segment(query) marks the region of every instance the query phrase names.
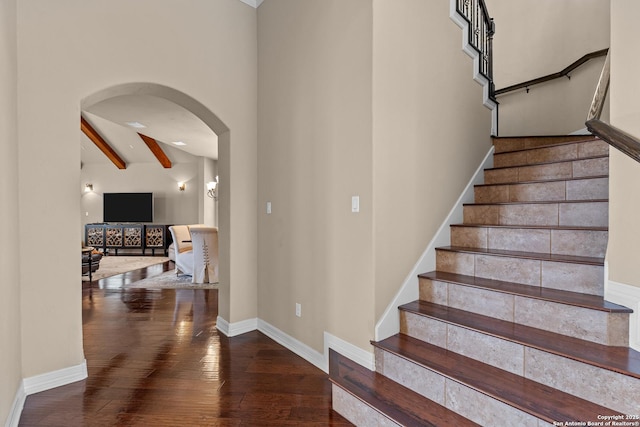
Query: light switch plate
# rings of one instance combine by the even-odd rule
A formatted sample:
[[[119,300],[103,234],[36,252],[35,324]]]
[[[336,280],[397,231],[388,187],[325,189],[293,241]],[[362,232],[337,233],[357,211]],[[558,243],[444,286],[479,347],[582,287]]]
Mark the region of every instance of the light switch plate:
[[[354,214],[355,213],[359,212],[359,196],[352,196],[352,201],[351,210]]]

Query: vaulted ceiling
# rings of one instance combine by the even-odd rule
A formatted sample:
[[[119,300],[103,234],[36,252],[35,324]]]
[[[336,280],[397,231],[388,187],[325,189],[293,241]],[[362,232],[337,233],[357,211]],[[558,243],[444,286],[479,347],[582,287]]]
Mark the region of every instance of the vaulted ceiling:
[[[187,110],[162,98],[145,95],[127,95],[114,97],[100,102],[82,111],[83,131],[81,142],[81,160],[83,164],[112,162],[118,167],[119,161],[126,164],[137,163],[159,162],[164,167],[173,162],[187,161],[189,157],[184,153],[216,159],[218,155],[217,135],[197,117]],[[110,155],[96,145],[96,136],[90,137],[91,133],[90,129],[113,151]]]

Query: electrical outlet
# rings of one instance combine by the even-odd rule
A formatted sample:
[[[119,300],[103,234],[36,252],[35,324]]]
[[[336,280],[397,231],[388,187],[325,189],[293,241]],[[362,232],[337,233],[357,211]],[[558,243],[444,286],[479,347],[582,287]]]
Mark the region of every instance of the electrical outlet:
[[[301,317],[301,305],[300,303],[296,303],[295,306],[295,313],[297,317]]]

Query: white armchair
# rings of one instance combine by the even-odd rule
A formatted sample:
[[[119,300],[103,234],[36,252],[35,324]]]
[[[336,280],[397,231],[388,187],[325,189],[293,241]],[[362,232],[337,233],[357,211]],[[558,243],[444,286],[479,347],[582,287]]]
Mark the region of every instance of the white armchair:
[[[193,276],[194,270],[194,256],[192,248],[191,237],[189,227],[185,225],[176,225],[169,227],[173,240],[175,255],[176,274],[184,273],[184,274]]]
[[[191,234],[193,249],[193,268],[192,283],[218,283],[218,231],[216,227],[198,226],[191,226],[189,230]]]

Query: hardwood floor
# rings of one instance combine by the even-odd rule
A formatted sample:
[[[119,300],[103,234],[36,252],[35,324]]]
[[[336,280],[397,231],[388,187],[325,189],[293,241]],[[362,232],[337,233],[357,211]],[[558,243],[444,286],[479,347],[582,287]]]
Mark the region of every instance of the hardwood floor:
[[[19,426],[28,426],[346,426],[351,424],[331,409],[331,388],[328,375],[259,332],[255,331],[228,339],[215,328],[217,313],[217,290],[167,290],[121,289],[122,285],[171,269],[173,264],[166,263],[93,282],[91,299],[88,285],[82,297],[84,344],[89,376],[86,380],[29,396],[26,400]]]

